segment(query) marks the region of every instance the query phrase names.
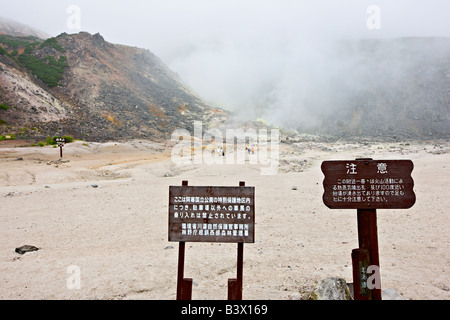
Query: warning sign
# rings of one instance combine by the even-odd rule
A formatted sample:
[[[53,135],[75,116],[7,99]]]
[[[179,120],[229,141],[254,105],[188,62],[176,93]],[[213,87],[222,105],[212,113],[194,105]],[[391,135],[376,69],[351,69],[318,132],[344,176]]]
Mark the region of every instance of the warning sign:
[[[170,186],[169,191],[169,241],[196,242],[216,242],[239,243],[254,243],[254,187],[247,187],[243,186],[237,187],[199,186]]]
[[[413,164],[411,160],[381,160],[357,159],[359,160],[339,161],[324,161],[321,168],[325,176],[323,183],[324,189],[323,200],[326,206],[333,209],[363,209],[367,208],[376,209],[407,209],[414,205],[416,198],[413,190],[414,184],[411,174],[413,168]]]

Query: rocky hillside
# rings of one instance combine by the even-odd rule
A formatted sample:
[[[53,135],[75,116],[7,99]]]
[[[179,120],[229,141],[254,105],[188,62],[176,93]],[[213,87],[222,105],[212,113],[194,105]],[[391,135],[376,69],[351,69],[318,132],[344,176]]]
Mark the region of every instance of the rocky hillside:
[[[229,116],[225,111],[211,107],[187,89],[173,72],[164,65],[161,60],[148,50],[108,43],[100,34],[93,35],[83,32],[78,34],[62,34],[55,38],[50,38],[45,41],[35,37],[17,37],[0,35],[0,105],[4,105],[0,112],[0,120],[4,126],[33,128],[42,135],[68,135],[87,140],[110,140],[134,138],[162,139],[169,137],[176,128],[184,128],[193,131],[193,120],[201,120],[206,126],[223,122]]]
[[[5,34],[9,35],[22,37],[31,36],[42,39],[46,39],[52,37],[46,33],[19,22],[2,17],[0,17],[0,33],[1,35]]]
[[[65,33],[45,40],[36,33],[18,36],[12,35],[0,23],[0,136],[13,134],[18,138],[39,138],[58,135],[71,135],[75,138],[93,141],[102,141],[140,138],[157,140],[169,138],[175,129],[182,128],[193,132],[193,121],[201,120],[205,129],[223,127],[226,122],[230,128],[243,127],[229,112],[210,106],[194,94],[149,50],[109,43],[99,34],[92,35],[85,32],[70,35]],[[270,121],[272,117],[285,118],[281,125],[299,132],[326,135],[332,137],[387,137],[397,139],[450,138],[450,38],[405,38],[385,40],[359,40],[343,41],[329,53],[333,63],[324,61],[323,67],[311,66],[316,76],[300,83],[287,85],[292,88],[287,98],[295,102],[284,107],[282,103],[272,103],[263,117]],[[249,123],[254,127],[264,123]]]
[[[398,139],[423,139],[450,138],[450,38],[399,38],[399,39],[343,41],[335,53],[340,65],[340,69],[331,80],[325,91],[317,102],[316,109],[322,118],[317,127],[307,128],[313,132],[319,132],[339,137],[346,136],[387,137]]]

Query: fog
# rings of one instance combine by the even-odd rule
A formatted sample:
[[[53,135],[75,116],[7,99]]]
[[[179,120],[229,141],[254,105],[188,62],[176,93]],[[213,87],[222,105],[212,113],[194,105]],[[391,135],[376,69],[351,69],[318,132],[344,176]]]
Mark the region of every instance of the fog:
[[[181,1],[84,1],[25,1],[15,2],[0,0],[1,16],[19,21],[53,35],[63,32],[73,33],[83,31],[102,34],[107,41],[149,49],[163,60],[181,79],[191,89],[210,104],[237,112],[252,119],[260,118],[274,125],[284,125],[292,127],[317,124],[323,116],[340,107],[350,98],[374,84],[370,81],[374,66],[368,59],[368,55],[360,55],[352,48],[342,49],[342,40],[371,39],[389,39],[401,37],[450,37],[449,0],[383,0],[367,1],[363,0],[279,1],[272,0],[222,1],[199,0]],[[413,68],[416,61],[409,61],[409,65],[379,64],[391,75],[402,74],[404,70]],[[71,26],[68,20],[74,12],[66,12],[72,4],[79,8],[79,26]],[[382,74],[385,70],[378,70],[376,74]]]

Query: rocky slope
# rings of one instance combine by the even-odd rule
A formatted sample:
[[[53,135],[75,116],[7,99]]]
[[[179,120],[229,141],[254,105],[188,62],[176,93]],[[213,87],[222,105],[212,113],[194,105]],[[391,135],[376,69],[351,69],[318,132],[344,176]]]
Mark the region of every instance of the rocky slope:
[[[336,55],[343,66],[330,87],[332,92],[328,93],[323,106],[318,104],[317,109],[324,111],[319,126],[311,129],[312,132],[320,132],[335,136],[391,137],[398,139],[418,139],[450,138],[450,38],[398,38],[400,39],[343,41]]]
[[[21,38],[22,43],[17,45],[9,38],[0,38],[4,52],[0,56],[0,104],[7,106],[7,110],[0,110],[0,118],[7,124],[38,128],[42,135],[72,135],[77,138],[89,140],[107,140],[137,138],[159,139],[168,138],[175,129],[182,128],[193,131],[193,120],[201,120],[206,127],[210,124],[220,124],[230,115],[226,112],[208,105],[184,86],[175,74],[164,65],[161,60],[148,50],[108,43],[100,34],[93,35],[84,32],[71,35],[65,33],[42,42],[35,38]]]
[[[209,127],[222,128],[227,124],[231,128],[240,128],[244,126],[238,116],[209,105],[192,93],[162,61],[148,50],[109,43],[99,34],[92,35],[85,32],[70,35],[65,33],[45,40],[34,35],[17,36],[5,35],[0,23],[0,135],[14,134],[18,137],[42,137],[60,135],[71,135],[76,138],[93,141],[99,141],[141,138],[157,140],[169,138],[175,129],[182,128],[193,132],[194,120],[202,121],[204,130]],[[337,49],[330,53],[340,66],[332,75],[320,75],[320,90],[306,97],[294,92],[291,99],[305,105],[317,121],[298,121],[306,118],[302,108],[284,110],[282,105],[276,105],[277,111],[287,117],[286,128],[296,129],[300,133],[320,134],[335,138],[344,137],[387,137],[397,139],[450,138],[450,38],[404,38],[404,39],[343,41]],[[265,123],[250,123],[254,127]],[[297,88],[300,93],[308,89]],[[268,120],[274,115],[268,112]]]
[[[36,29],[24,24],[18,22],[4,17],[0,17],[0,34],[4,34],[16,36],[31,36],[36,37],[42,39],[46,39],[52,37],[46,33]]]

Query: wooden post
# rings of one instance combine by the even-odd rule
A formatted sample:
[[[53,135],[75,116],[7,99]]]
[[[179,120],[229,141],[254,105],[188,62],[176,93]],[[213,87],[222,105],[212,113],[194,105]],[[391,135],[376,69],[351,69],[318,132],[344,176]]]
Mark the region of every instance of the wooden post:
[[[377,222],[376,209],[357,209],[358,235],[359,249],[367,249],[369,254],[369,258],[370,264],[379,267],[380,266],[379,261],[378,240],[377,235]],[[371,291],[371,300],[381,300],[381,287],[379,288],[373,288]],[[381,286],[381,279],[377,279],[378,284]]]
[[[228,279],[228,300],[242,300],[243,275],[243,253],[244,243],[238,243],[237,250],[237,278],[232,278]],[[241,181],[238,186],[245,186],[245,182]]]
[[[411,160],[374,160],[370,158],[359,158],[354,160],[345,160],[325,161],[321,164],[321,169],[325,176],[323,183],[324,189],[323,200],[325,205],[332,209],[357,209],[358,234],[359,248],[353,252],[352,257],[354,268],[354,277],[361,280],[362,275],[357,263],[371,263],[363,273],[367,272],[367,287],[370,291],[370,300],[382,300],[381,287],[379,255],[378,250],[377,223],[376,209],[408,209],[414,205],[416,198],[413,188],[414,182],[411,176],[414,165]],[[392,192],[386,191],[379,196],[375,196],[374,190],[398,190],[399,192]],[[344,194],[344,190],[361,190],[354,192]],[[335,190],[343,190],[341,197]],[[368,257],[364,257],[363,250],[367,250]]]
[[[178,264],[177,287],[177,300],[192,300],[192,278],[184,278],[184,272],[185,250],[185,242],[179,242],[179,249]],[[183,187],[188,185],[188,181],[183,181],[182,183]]]
[[[244,243],[238,243],[237,254],[237,281],[238,289],[237,287],[238,292],[237,296],[237,300],[242,300],[243,282],[243,257]],[[245,181],[241,181],[238,186],[244,187],[245,185]]]
[[[353,249],[351,257],[352,257],[353,279],[353,292],[354,300],[371,300],[371,291],[367,287],[367,269],[370,264],[369,251],[366,249]]]
[[[237,296],[237,300],[242,300],[243,282],[243,250],[244,244],[242,243],[238,243],[237,262],[237,291],[238,289]]]
[[[228,281],[228,300],[240,300],[238,297],[237,292],[238,294],[238,288],[237,279],[235,278],[229,278]]]
[[[179,242],[178,264],[177,283],[177,300],[182,300],[182,292],[183,292],[182,288],[184,273],[184,264],[185,246],[185,242]]]
[[[184,278],[184,270],[185,248],[185,242],[180,242],[179,245],[179,253],[178,266],[177,289],[177,300],[191,300],[192,298],[192,279],[190,278]]]
[[[192,279],[184,278],[185,242],[229,242],[237,244],[237,273],[236,278],[228,279],[228,300],[242,300],[243,282],[243,257],[244,243],[254,243],[254,187],[245,187],[245,182],[240,182],[239,187],[193,186],[188,186],[188,181],[183,181],[181,186],[170,186],[169,191],[169,241],[175,241],[179,242],[178,272],[177,279],[177,300],[191,300],[192,296]],[[223,203],[241,203],[241,212],[245,209],[245,213],[242,218],[237,215],[231,218],[220,218],[216,223],[224,223],[233,222],[234,226],[239,225],[239,229],[222,228],[228,232],[221,231],[221,227],[212,229],[212,225],[207,218],[203,217],[203,223],[198,222],[199,216],[192,217],[180,213],[178,204],[183,202],[183,208],[197,210],[197,205],[191,205],[185,203],[215,203],[216,197],[221,199],[226,197],[228,201],[223,201]],[[241,202],[235,199],[245,199],[245,205]],[[205,205],[207,212],[209,205]],[[218,203],[223,200],[217,200]]]

